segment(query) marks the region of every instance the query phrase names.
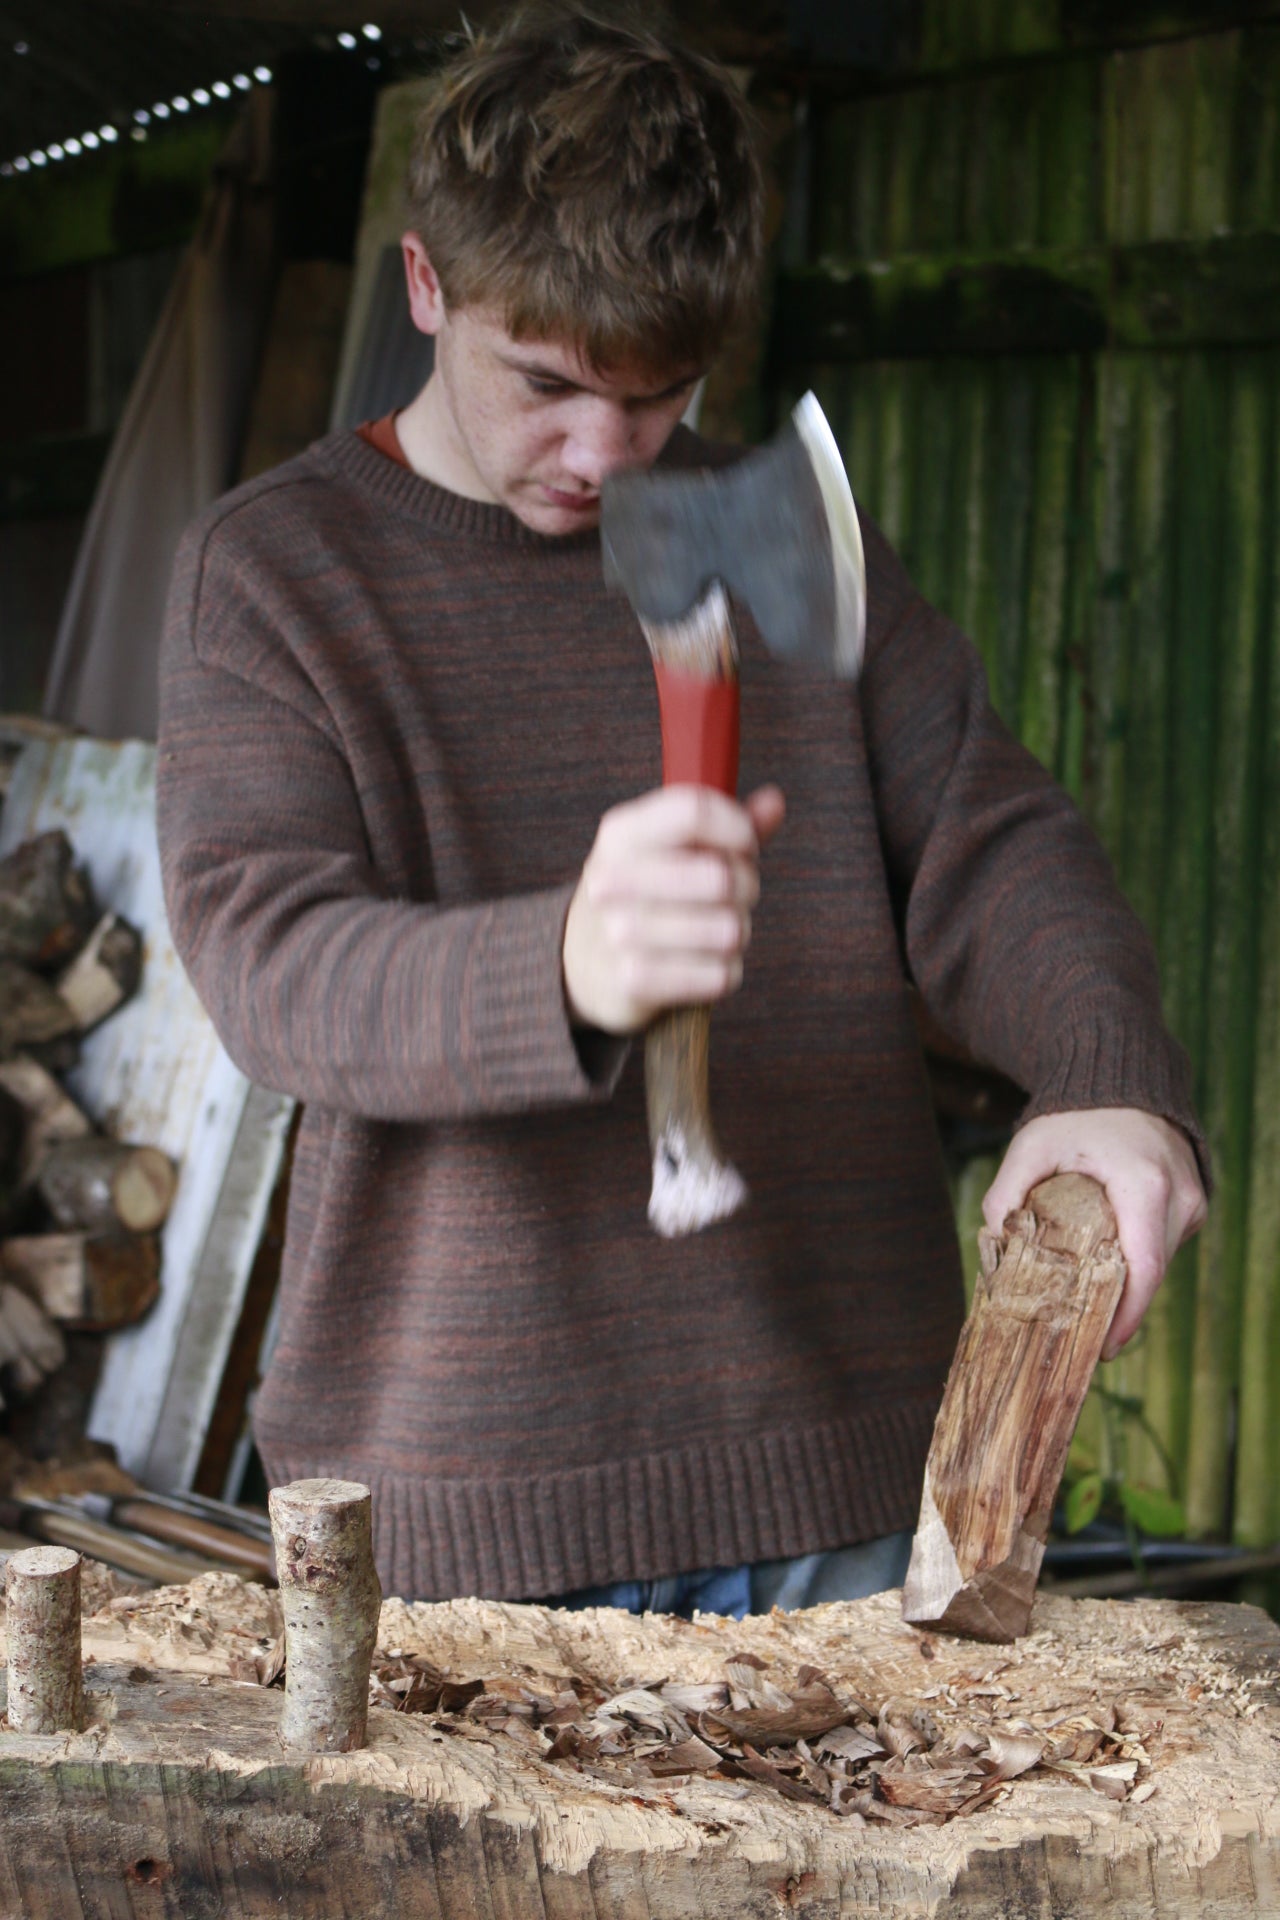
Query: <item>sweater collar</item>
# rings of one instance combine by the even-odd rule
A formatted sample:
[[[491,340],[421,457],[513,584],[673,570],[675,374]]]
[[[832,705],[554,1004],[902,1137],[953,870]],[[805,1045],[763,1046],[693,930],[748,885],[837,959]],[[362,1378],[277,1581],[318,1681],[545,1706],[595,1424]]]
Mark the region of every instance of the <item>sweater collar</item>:
[[[322,467],[385,503],[388,508],[415,520],[426,530],[500,544],[525,546],[550,552],[571,552],[599,548],[599,528],[561,535],[546,535],[529,528],[505,506],[466,499],[388,458],[352,429],[333,433],[316,442],[308,454]],[[702,445],[683,425],[678,425],[656,464],[683,466],[697,464]]]
[[[598,547],[600,533],[594,528],[563,535],[546,535],[529,528],[505,506],[472,500],[449,490],[390,459],[353,430],[334,433],[318,441],[310,451],[318,464],[380,500],[390,509],[418,521],[424,530],[508,545],[520,545],[562,552]]]

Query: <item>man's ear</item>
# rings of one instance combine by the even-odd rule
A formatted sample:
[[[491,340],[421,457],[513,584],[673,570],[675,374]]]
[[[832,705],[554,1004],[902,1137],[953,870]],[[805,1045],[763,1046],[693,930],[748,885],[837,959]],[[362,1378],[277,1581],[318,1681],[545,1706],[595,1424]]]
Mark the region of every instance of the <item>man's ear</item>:
[[[440,331],[445,317],[444,301],[439,281],[421,238],[411,230],[402,236],[401,245],[405,269],[410,315],[415,327],[425,334],[434,335]]]

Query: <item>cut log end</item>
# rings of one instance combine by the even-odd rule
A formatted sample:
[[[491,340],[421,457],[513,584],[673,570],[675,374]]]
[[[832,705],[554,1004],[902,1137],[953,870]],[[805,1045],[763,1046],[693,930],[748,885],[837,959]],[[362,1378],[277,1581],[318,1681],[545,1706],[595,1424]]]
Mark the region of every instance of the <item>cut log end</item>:
[[[8,1717],[10,1728],[27,1733],[77,1731],[83,1726],[83,1690],[81,1644],[81,1556],[72,1550],[57,1546],[39,1546],[13,1554],[6,1569],[6,1631],[8,1658]]]
[[[364,1746],[366,1740],[369,1675],[379,1619],[381,1591],[373,1561],[370,1492],[360,1483],[315,1478],[271,1490],[269,1501],[286,1638],[286,1687],[280,1734],[285,1745],[317,1752],[343,1752]]]
[[[159,1293],[160,1254],[156,1237],[143,1235],[58,1233],[11,1238],[0,1244],[0,1268],[23,1288],[51,1319],[76,1330],[106,1332],[135,1323],[152,1306]]]
[[[82,1032],[95,1028],[137,990],[142,970],[142,941],[136,930],[113,913],[101,918],[87,944],[57,979],[57,991],[71,1009]]]
[[[176,1171],[166,1155],[153,1146],[134,1146],[108,1138],[95,1136],[67,1141],[50,1148],[37,1176],[39,1189],[55,1220],[63,1229],[102,1232],[120,1228],[132,1233],[153,1233],[167,1217],[176,1187]]]

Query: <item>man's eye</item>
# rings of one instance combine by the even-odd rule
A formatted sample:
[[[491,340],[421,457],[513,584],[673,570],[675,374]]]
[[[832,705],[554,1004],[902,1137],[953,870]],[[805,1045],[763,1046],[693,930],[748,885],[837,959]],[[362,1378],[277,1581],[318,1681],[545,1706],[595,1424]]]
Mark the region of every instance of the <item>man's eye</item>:
[[[570,390],[564,383],[553,380],[549,381],[526,375],[525,379],[527,388],[533,393],[542,396],[550,397],[561,396]]]

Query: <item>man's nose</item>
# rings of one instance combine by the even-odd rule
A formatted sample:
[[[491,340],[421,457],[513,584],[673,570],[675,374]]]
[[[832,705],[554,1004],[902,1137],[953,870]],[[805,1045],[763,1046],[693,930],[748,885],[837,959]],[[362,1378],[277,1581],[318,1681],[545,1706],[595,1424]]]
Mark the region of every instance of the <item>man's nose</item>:
[[[610,474],[634,462],[634,424],[626,409],[612,404],[596,402],[576,417],[564,447],[564,462],[574,477],[591,488],[599,487]]]

